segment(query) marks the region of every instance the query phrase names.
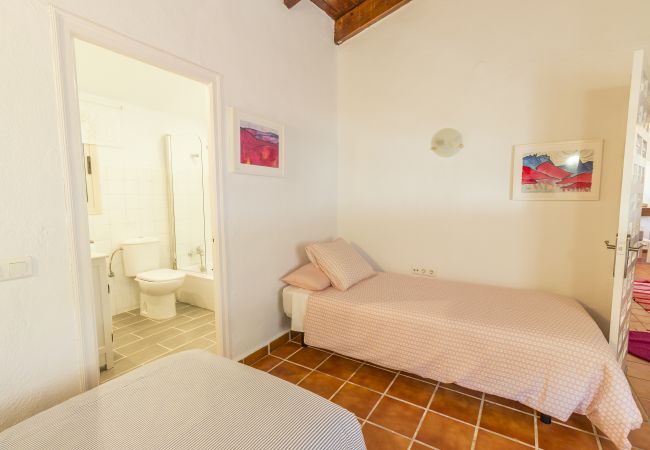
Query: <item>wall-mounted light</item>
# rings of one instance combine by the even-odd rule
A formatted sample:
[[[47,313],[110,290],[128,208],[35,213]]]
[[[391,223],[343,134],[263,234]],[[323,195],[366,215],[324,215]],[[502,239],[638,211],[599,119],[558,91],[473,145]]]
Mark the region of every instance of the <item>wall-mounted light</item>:
[[[440,156],[445,157],[449,157],[453,156],[461,150],[464,147],[461,134],[458,130],[451,128],[445,128],[440,130],[433,136],[431,144],[431,150],[435,152]]]

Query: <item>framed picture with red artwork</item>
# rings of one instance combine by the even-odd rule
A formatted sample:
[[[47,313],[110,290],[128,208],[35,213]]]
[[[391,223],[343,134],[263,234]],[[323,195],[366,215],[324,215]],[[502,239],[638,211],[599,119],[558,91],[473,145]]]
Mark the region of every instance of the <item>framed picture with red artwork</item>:
[[[230,124],[231,170],[236,173],[269,176],[284,176],[284,126],[270,120],[240,111],[234,108],[229,108]]]
[[[519,200],[599,200],[602,163],[603,141],[597,139],[540,144],[515,145],[514,149],[512,179],[512,199]]]

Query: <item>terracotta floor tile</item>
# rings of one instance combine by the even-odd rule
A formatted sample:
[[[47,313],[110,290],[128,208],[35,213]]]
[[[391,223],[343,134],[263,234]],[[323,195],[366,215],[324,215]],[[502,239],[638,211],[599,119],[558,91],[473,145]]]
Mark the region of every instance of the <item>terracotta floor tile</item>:
[[[424,445],[414,441],[412,446],[411,449],[412,450],[431,450],[431,447],[427,446]]]
[[[306,347],[301,349],[290,357],[287,359],[298,364],[312,368],[315,368],[331,355],[323,351],[319,350],[310,347]]]
[[[319,371],[346,380],[361,366],[361,363],[336,355],[332,355],[322,364],[316,369]]]
[[[430,409],[469,423],[473,425],[477,422],[479,412],[481,403],[479,399],[454,391],[442,388],[438,388],[430,405]]]
[[[628,353],[625,358],[627,362],[636,362],[642,364],[648,364],[650,363],[642,359]]]
[[[545,450],[564,450],[568,449],[575,450],[598,450],[596,438],[593,434],[589,434],[579,431],[554,423],[548,425],[540,423],[538,427],[539,446]]]
[[[645,449],[650,449],[650,423],[643,423],[641,428],[637,430],[633,430],[629,435],[629,439],[633,446],[638,448]]]
[[[385,391],[395,376],[395,373],[384,370],[368,365],[363,365],[353,376],[350,380],[352,382],[369,388],[381,392]]]
[[[512,440],[510,440],[505,438],[484,430],[479,430],[476,443],[475,450],[529,450],[534,448]]]
[[[309,374],[310,370],[288,362],[284,362],[272,369],[269,373],[292,383],[297,383],[308,374]]]
[[[410,443],[409,439],[402,437],[378,427],[368,423],[362,427],[363,434],[367,450],[404,450],[408,449]]]
[[[268,371],[282,362],[282,360],[271,355],[267,355],[254,363],[251,366],[259,370]]]
[[[329,399],[338,389],[344,382],[343,380],[318,372],[313,372],[300,382],[299,386],[309,390],[327,399]]]
[[[602,450],[618,450],[616,446],[610,441],[606,439],[602,438],[600,438],[600,441]]]
[[[519,402],[490,394],[486,394],[485,400],[505,406],[507,406],[524,412],[533,413],[533,409]]]
[[[400,374],[393,383],[388,391],[388,394],[418,405],[425,407],[427,406],[435,387],[428,383],[401,375]]]
[[[425,410],[415,406],[410,405],[404,402],[387,397],[383,397],[368,419],[370,421],[410,438],[413,436]]]
[[[379,400],[381,396],[377,393],[361,387],[347,383],[341,389],[331,400],[332,402],[336,403],[352,412],[358,417],[365,419],[375,405]]]
[[[650,381],[637,378],[628,375],[628,379],[634,391],[638,396],[642,398],[646,398],[650,399]]]
[[[635,362],[627,362],[627,375],[633,377],[645,380],[650,380],[650,364],[643,364]]]
[[[287,358],[293,353],[302,348],[300,345],[293,342],[289,342],[277,348],[271,352],[271,354],[280,358]]]
[[[480,422],[480,427],[484,428],[529,444],[534,445],[534,417],[514,410],[490,403],[486,402],[484,405]]]
[[[432,412],[427,412],[426,416],[417,435],[417,440],[425,443],[434,447],[446,450],[467,450],[471,448],[475,428],[457,421]]]
[[[642,411],[642,415],[645,411],[646,417],[648,415],[650,415],[650,399],[639,398],[639,402],[641,403],[642,408],[644,411]]]
[[[256,362],[268,355],[268,349],[267,347],[263,347],[245,356],[242,360],[243,363],[247,365],[251,366]]]
[[[463,387],[453,383],[440,383],[440,386],[442,386],[448,389],[450,389],[473,396],[481,398],[482,394],[482,393],[478,391]]]
[[[566,422],[559,422],[591,433],[593,432],[592,423],[586,416],[574,413]]]

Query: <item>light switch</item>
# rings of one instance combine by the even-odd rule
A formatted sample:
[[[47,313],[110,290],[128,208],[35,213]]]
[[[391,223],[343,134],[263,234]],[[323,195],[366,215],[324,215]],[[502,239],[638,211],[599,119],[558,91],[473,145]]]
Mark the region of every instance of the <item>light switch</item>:
[[[19,257],[17,258],[6,259],[0,261],[0,281],[5,281],[22,278],[30,277],[32,274],[32,257]]]

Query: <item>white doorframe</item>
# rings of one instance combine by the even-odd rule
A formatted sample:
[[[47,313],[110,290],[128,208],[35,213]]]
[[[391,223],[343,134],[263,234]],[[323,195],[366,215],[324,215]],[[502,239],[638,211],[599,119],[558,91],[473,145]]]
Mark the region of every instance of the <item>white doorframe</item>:
[[[82,40],[205,84],[210,95],[208,137],[208,155],[210,179],[210,193],[214,264],[215,321],[217,330],[217,348],[219,354],[230,357],[230,343],[227,316],[227,272],[224,240],[225,230],[223,211],[223,159],[222,138],[221,77],[218,73],[95,24],[52,7],[51,14],[57,82],[59,120],[61,131],[60,144],[62,151],[70,248],[69,255],[72,270],[73,300],[76,307],[75,321],[77,325],[79,340],[78,350],[81,362],[80,381],[82,390],[90,389],[99,383],[99,364],[92,287],[88,216],[85,194],[85,176],[83,172],[83,155],[78,94],[77,90],[74,45],[74,38]]]

